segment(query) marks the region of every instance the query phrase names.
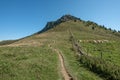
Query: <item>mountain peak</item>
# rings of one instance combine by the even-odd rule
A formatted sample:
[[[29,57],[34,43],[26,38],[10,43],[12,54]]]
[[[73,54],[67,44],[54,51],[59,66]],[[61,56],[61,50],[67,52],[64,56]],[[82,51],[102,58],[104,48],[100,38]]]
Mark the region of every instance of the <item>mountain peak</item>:
[[[75,20],[80,20],[80,18],[78,18],[69,14],[65,14],[67,15],[63,15],[60,19],[57,20],[63,21],[64,23],[64,21]]]
[[[43,27],[43,30],[37,33],[41,33],[48,30],[49,29],[50,29],[56,26],[57,25],[61,24],[60,23],[72,20],[76,21],[74,20],[80,20],[80,18],[78,18],[69,14],[65,14],[67,15],[64,15],[60,18],[55,21],[48,22],[45,27],[44,29]]]

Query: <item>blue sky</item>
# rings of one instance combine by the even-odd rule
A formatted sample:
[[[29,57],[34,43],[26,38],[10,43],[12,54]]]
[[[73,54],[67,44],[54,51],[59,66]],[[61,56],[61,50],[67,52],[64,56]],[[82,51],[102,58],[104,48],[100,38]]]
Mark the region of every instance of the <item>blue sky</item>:
[[[90,20],[95,22],[101,25],[105,25],[106,27],[118,30],[120,30],[120,0],[0,0],[0,40],[15,39],[21,38],[32,34],[40,30],[45,26],[48,21],[52,21],[57,19],[63,15],[66,14],[70,14],[80,18],[84,20]]]

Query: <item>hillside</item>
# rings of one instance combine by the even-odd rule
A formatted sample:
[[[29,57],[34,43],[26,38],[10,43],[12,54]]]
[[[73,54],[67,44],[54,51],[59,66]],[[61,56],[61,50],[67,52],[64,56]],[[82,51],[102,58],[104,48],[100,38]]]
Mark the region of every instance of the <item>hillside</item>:
[[[0,80],[120,80],[120,57],[120,48],[120,33],[114,30],[108,29],[103,26],[102,26],[90,21],[84,21],[79,18],[69,15],[65,15],[56,21],[48,22],[44,29],[28,37],[19,40],[7,45],[2,45],[0,48]],[[67,74],[70,74],[67,76],[72,78],[70,79],[66,78]],[[63,68],[61,67],[63,64]],[[61,60],[59,59],[64,58]]]

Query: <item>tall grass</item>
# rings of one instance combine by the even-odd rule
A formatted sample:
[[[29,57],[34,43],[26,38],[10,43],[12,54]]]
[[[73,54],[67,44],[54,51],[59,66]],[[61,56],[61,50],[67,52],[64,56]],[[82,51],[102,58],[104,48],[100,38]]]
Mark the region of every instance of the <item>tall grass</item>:
[[[95,58],[90,56],[81,56],[80,58],[80,62],[85,65],[85,67],[89,68],[90,70],[98,74],[102,77],[103,77],[107,80],[120,80],[120,75],[119,77],[120,73],[120,67],[109,62],[109,63],[99,58]]]
[[[60,79],[58,72],[58,62],[57,55],[51,50],[46,46],[41,46],[43,47],[1,47],[0,50],[0,80],[49,80],[47,79],[52,80],[56,80]]]

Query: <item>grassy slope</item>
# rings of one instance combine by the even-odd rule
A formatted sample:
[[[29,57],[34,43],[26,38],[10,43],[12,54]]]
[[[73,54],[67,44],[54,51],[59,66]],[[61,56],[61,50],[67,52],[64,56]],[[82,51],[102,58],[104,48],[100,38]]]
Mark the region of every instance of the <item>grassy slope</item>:
[[[19,40],[4,40],[6,41],[2,41],[1,40],[0,45],[6,45],[11,44],[18,41]]]
[[[72,46],[70,41],[69,40],[70,35],[69,34],[69,30],[70,28],[74,35],[77,40],[97,40],[106,39],[112,41],[114,41],[115,42],[110,44],[114,46],[114,49],[109,48],[107,50],[111,49],[110,52],[111,50],[113,54],[110,54],[111,58],[114,58],[112,62],[114,62],[119,65],[119,58],[117,57],[119,54],[118,55],[119,49],[116,47],[119,47],[118,42],[120,38],[112,34],[112,32],[108,31],[98,27],[99,28],[95,28],[95,30],[92,30],[92,27],[85,27],[84,23],[79,21],[76,22],[72,21],[68,21],[68,22],[63,23],[52,29],[44,33],[32,36],[29,37],[14,43],[9,46],[23,46],[21,47],[7,47],[9,48],[4,47],[0,48],[0,57],[1,77],[0,75],[1,80],[4,80],[9,78],[11,80],[37,80],[35,79],[48,80],[56,80],[61,79],[60,71],[58,69],[58,63],[57,54],[54,53],[56,52],[51,51],[47,44],[49,44],[53,43],[54,40],[56,43],[52,45],[54,47],[61,50],[63,53],[65,60],[65,61],[67,68],[74,78],[78,80],[104,80],[101,78],[96,74],[83,67],[83,65],[78,62],[75,55],[75,52],[71,50]],[[89,53],[91,53],[94,55],[95,55],[100,52],[94,52],[94,50],[92,46],[99,47],[97,44],[87,43],[80,43],[84,50],[88,49],[89,47]],[[106,47],[105,43],[104,45],[103,43],[103,47]],[[30,47],[33,46],[35,47]]]
[[[101,52],[103,54],[102,59],[105,59],[107,61],[112,62],[112,63],[120,66],[120,53],[119,55],[120,49],[119,50],[120,46],[120,44],[119,46],[120,42],[116,41],[115,42],[103,43],[99,44],[91,43],[80,43],[82,46],[84,50],[85,51],[90,54],[91,54],[96,57],[101,58]]]
[[[71,27],[74,25],[69,24],[72,22],[66,22],[59,25],[59,26],[53,29],[52,29],[49,31],[47,32],[50,33],[50,32],[54,33],[52,37],[51,35],[51,39],[55,41],[57,43],[53,45],[55,46],[53,47],[60,49],[63,53],[65,60],[65,62],[69,72],[70,72],[75,79],[79,80],[83,79],[81,80],[104,80],[95,74],[91,72],[82,66],[82,64],[79,64],[79,63],[76,58],[74,51],[71,50],[72,46],[70,41],[69,40],[70,35],[69,34],[69,29],[71,25]],[[74,26],[76,28],[77,28],[75,24]]]
[[[60,79],[60,77],[58,73],[58,59],[57,54],[56,54],[52,51],[46,46],[43,46],[39,47],[1,47],[0,50],[0,80],[49,80],[47,79],[52,80],[56,80]]]
[[[110,61],[114,64],[120,65],[120,61],[119,56],[120,58],[119,49],[119,42],[120,38],[119,37],[114,35],[111,31],[103,29],[104,28],[96,27],[94,31],[91,26],[89,27],[85,26],[82,22],[78,22],[70,21],[71,22],[66,22],[59,25],[59,27],[57,27],[51,30],[51,32],[57,32],[56,37],[58,37],[58,35],[60,39],[57,40],[58,44],[56,44],[56,48],[57,47],[62,50],[66,59],[66,61],[67,65],[71,72],[78,80],[80,79],[87,80],[85,79],[91,80],[102,79],[100,78],[93,73],[88,70],[84,69],[86,68],[80,67],[80,65],[82,66],[80,63],[79,65],[75,59],[75,57],[74,52],[71,51],[72,45],[70,45],[69,38],[69,29],[71,29],[71,31],[72,31],[74,35],[77,40],[107,40],[110,42],[106,43],[101,43],[97,44],[91,43],[81,43],[79,44],[83,47],[84,51],[88,52],[88,53],[90,52],[86,51],[86,47],[87,49],[89,48],[89,51],[93,51],[90,53],[93,55],[97,54],[98,57],[101,57],[99,56],[100,54],[99,49],[101,49],[101,52],[105,54],[103,54],[104,56],[102,57],[104,57],[106,61]],[[94,48],[92,46],[94,46],[97,50],[98,48],[98,53],[96,53],[94,52]],[[93,45],[91,46],[88,45],[91,44]],[[89,47],[87,47],[85,46],[89,46]],[[74,68],[78,67],[77,68],[77,69]],[[78,69],[81,68],[80,70]],[[60,36],[61,35],[61,37]]]
[[[120,52],[119,54],[120,50],[120,44],[119,46],[120,42],[120,37],[117,36],[112,33],[114,32],[110,32],[112,31],[101,29],[103,28],[96,27],[95,30],[91,30],[93,29],[90,27],[84,26],[84,24],[78,25],[80,24],[75,24],[80,27],[81,27],[81,29],[79,28],[76,30],[72,30],[75,28],[71,27],[73,28],[71,29],[74,35],[77,40],[92,40],[90,41],[97,40],[108,40],[109,42],[98,43],[90,42],[82,42],[80,43],[79,41],[79,43],[83,49],[83,51],[84,51],[96,57],[99,57],[100,59],[101,55],[100,53],[104,54],[103,55],[103,59],[106,59],[104,60],[109,61],[113,63],[113,64],[120,65],[120,60],[119,56],[120,58]],[[74,24],[76,23],[72,23],[70,24]]]

